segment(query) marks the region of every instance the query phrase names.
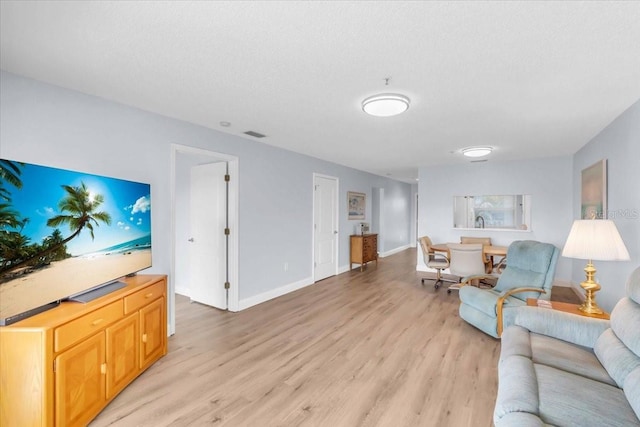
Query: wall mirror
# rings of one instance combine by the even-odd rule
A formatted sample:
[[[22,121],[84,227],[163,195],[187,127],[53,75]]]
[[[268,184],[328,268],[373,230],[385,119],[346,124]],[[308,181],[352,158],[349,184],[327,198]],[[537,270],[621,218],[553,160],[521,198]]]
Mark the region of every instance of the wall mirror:
[[[454,215],[453,220],[454,228],[474,229],[508,230],[531,231],[531,195],[481,195],[479,196],[454,196]]]

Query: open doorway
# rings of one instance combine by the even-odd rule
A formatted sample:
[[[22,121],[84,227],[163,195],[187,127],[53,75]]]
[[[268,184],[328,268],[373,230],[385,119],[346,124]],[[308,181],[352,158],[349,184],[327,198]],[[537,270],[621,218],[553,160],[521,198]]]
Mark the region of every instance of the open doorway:
[[[239,304],[238,279],[238,178],[239,162],[237,157],[198,148],[172,144],[172,192],[172,221],[171,228],[172,246],[170,306],[174,304],[175,292],[191,297],[193,292],[192,286],[193,264],[191,260],[192,245],[194,219],[191,212],[194,208],[191,200],[192,190],[192,174],[196,167],[203,165],[219,165],[212,168],[223,167],[229,177],[227,190],[211,187],[209,191],[213,194],[225,191],[226,226],[219,232],[224,234],[227,227],[229,233],[224,235],[223,258],[220,264],[224,270],[224,281],[209,285],[227,287],[225,291],[225,308],[231,311],[238,311]],[[203,262],[207,260],[208,255],[201,258]],[[169,325],[174,325],[176,321],[171,321]],[[200,241],[198,243],[208,244]]]

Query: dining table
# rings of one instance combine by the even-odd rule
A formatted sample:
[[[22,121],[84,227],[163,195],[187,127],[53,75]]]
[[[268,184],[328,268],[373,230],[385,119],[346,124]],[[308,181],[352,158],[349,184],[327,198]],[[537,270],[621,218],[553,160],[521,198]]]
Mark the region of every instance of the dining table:
[[[492,270],[494,265],[499,271],[500,267],[496,267],[503,264],[506,258],[508,247],[504,246],[492,245],[483,245],[483,257],[490,257],[492,260]],[[450,257],[448,245],[453,243],[438,243],[436,244],[432,244],[431,247],[434,251],[446,253],[448,258]],[[498,263],[494,264],[493,257],[502,257]],[[490,274],[493,271],[489,271]]]

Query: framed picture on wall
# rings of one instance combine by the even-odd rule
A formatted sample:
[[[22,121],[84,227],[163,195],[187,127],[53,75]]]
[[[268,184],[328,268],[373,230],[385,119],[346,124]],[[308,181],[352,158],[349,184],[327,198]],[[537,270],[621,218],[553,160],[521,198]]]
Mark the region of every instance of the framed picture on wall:
[[[582,170],[581,183],[581,219],[607,219],[607,160],[603,159]]]
[[[365,214],[366,194],[357,192],[347,191],[348,201],[348,220],[358,220],[365,219]]]

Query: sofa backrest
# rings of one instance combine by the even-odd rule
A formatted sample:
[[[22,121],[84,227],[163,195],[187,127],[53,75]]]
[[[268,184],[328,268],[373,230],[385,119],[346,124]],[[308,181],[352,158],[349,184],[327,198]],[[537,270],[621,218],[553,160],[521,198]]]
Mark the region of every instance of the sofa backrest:
[[[636,415],[640,419],[640,266],[632,273],[627,282],[626,289],[627,296],[618,302],[611,313],[611,328],[604,332],[598,339],[594,348],[596,355],[609,374],[624,392]]]
[[[549,299],[553,282],[559,251],[554,245],[535,241],[515,241],[509,246],[507,254],[507,266],[500,276],[494,289],[499,292],[509,289],[524,287],[537,287],[545,290],[547,294],[540,294],[531,292],[514,294],[513,296],[524,301],[529,298]]]

